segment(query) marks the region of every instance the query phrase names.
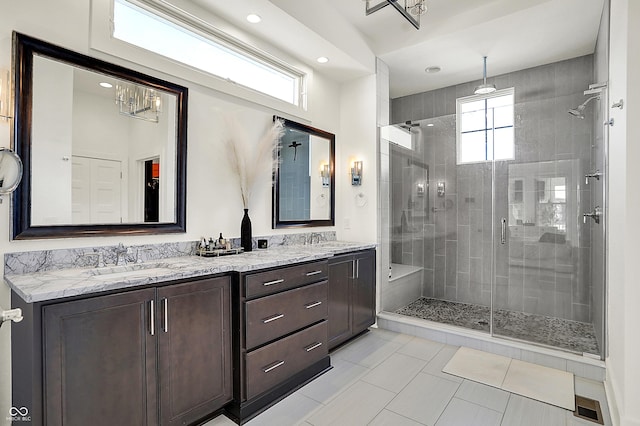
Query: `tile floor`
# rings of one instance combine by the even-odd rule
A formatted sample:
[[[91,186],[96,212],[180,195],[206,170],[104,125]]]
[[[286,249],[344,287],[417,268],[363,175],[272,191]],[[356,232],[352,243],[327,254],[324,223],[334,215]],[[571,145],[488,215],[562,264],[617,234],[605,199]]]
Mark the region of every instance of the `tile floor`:
[[[447,426],[477,426],[492,425],[515,426],[595,425],[595,423],[575,418],[572,412],[482,384],[458,378],[440,371],[455,353],[458,347],[379,329],[373,329],[366,334],[337,350],[331,354],[333,369],[283,400],[246,424],[250,426],[272,425],[277,426],[299,425],[306,426],[332,425]],[[611,424],[602,383],[575,377],[576,394],[595,399],[601,403],[606,426]],[[208,422],[203,426],[233,426],[233,422],[222,415]]]

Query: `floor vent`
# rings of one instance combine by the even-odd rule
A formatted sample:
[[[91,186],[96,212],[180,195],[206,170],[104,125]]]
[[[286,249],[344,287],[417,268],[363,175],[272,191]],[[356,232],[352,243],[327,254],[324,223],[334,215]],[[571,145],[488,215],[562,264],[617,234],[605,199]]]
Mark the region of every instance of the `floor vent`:
[[[598,424],[603,424],[603,418],[599,402],[596,400],[591,399],[576,395],[576,409],[574,412],[574,416],[583,419],[591,421]]]

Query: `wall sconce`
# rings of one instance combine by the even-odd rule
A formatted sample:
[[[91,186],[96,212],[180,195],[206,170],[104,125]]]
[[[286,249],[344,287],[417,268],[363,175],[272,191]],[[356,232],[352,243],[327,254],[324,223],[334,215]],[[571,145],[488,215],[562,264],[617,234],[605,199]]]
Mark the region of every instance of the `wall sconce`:
[[[357,186],[361,185],[362,181],[363,165],[363,161],[354,161],[351,170],[352,184],[353,186]]]
[[[10,85],[9,76],[9,71],[5,69],[0,69],[0,121],[7,121],[11,118],[9,115]]]
[[[118,105],[120,114],[135,118],[158,123],[159,119],[159,115],[162,111],[162,106],[160,94],[156,90],[142,86],[136,85],[126,85],[116,84],[116,104]]]
[[[328,164],[324,164],[321,169],[320,175],[321,175],[322,186],[325,187],[329,187],[330,185],[330,168]]]

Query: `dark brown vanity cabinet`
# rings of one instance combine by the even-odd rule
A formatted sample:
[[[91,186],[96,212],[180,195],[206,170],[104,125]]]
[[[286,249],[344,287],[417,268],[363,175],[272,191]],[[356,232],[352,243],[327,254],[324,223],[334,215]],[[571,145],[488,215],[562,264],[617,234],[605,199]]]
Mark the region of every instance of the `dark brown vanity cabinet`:
[[[35,420],[33,424],[110,426],[117,425],[179,425],[190,424],[211,414],[232,400],[232,382],[230,320],[230,277],[219,277],[78,300],[42,306],[43,422]]]
[[[227,411],[241,423],[248,419],[306,382],[330,368],[327,343],[327,317],[328,313],[327,292],[327,260],[240,275],[240,280],[237,317],[239,343],[236,358],[236,382],[234,403]]]
[[[332,257],[329,261],[329,283],[328,302],[329,306],[328,321],[328,339],[329,349],[333,348],[366,330],[371,325],[375,323],[376,282],[375,277],[375,249]]]

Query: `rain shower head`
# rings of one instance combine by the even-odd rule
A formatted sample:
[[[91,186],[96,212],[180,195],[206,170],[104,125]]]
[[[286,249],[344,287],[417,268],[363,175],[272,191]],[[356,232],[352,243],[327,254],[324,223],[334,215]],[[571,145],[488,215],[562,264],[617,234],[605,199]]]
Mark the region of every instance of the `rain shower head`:
[[[599,95],[597,95],[589,98],[583,103],[576,108],[574,109],[570,109],[569,108],[568,113],[578,118],[583,119],[585,118],[584,113],[586,106],[591,100],[596,99],[600,99]]]

